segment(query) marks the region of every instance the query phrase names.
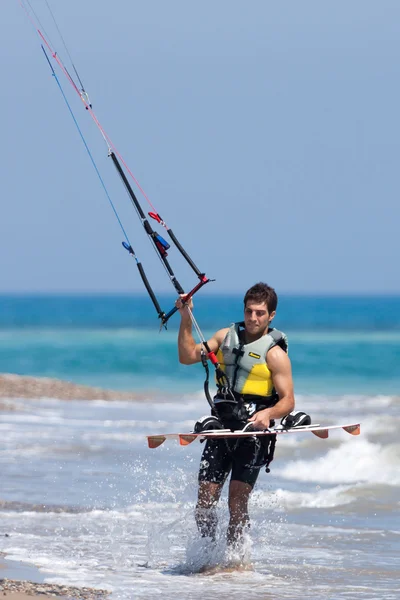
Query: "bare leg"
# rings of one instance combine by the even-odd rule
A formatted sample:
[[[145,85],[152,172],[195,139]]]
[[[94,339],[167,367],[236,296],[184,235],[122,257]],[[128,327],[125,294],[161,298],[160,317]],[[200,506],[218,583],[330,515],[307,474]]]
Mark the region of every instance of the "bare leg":
[[[215,536],[217,524],[216,506],[219,500],[223,484],[202,481],[199,485],[198,498],[195,515],[197,527],[202,537],[209,537],[215,540]]]
[[[252,489],[252,485],[235,480],[231,480],[229,488],[229,502],[230,520],[227,535],[228,544],[234,544],[239,541],[243,533],[243,531],[249,527],[248,502]]]

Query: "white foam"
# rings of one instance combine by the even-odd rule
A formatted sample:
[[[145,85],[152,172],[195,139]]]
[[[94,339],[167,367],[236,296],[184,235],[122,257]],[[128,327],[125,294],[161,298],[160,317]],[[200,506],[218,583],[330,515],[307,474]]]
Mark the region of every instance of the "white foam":
[[[313,460],[304,460],[292,461],[280,470],[279,475],[284,478],[299,481],[306,481],[332,484],[345,483],[368,482],[374,484],[379,483],[391,485],[400,485],[400,472],[398,466],[400,459],[400,444],[381,445],[373,443],[362,437],[344,443],[338,447],[330,450],[325,454]]]
[[[254,492],[252,502],[256,508],[279,510],[296,510],[300,508],[330,508],[348,504],[353,502],[357,499],[348,494],[349,486],[339,486],[327,489],[321,489],[317,486],[310,492],[295,492],[278,488],[273,494],[262,491]]]
[[[397,438],[400,425],[400,418],[392,415],[374,415],[363,418],[362,425],[362,436],[383,436],[387,437],[391,434],[395,434]]]
[[[381,410],[398,407],[400,403],[400,396],[388,395],[376,395],[354,394],[335,395],[321,394],[296,394],[296,408],[310,413],[314,422],[319,414],[334,414],[349,415],[351,409],[351,414],[356,415],[356,420],[360,414],[365,415],[365,410],[368,409],[375,413]]]

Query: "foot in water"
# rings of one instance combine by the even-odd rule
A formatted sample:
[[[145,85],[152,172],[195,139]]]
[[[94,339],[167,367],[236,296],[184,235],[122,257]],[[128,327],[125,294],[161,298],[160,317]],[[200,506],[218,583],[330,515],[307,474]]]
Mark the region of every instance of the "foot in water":
[[[206,565],[199,570],[199,574],[211,576],[221,574],[231,574],[237,572],[241,572],[254,571],[254,566],[250,563],[236,563],[222,562],[224,563],[213,565]]]
[[[214,550],[213,554],[210,554],[209,560],[198,569],[198,574],[209,575],[227,574],[231,573],[250,571],[254,570],[251,560],[250,554],[252,542],[250,536],[246,533],[238,540],[233,543],[229,544],[218,552]]]
[[[189,544],[186,550],[186,568],[193,574],[203,572],[203,570],[222,562],[224,555],[224,546],[221,542],[210,537],[196,536]]]

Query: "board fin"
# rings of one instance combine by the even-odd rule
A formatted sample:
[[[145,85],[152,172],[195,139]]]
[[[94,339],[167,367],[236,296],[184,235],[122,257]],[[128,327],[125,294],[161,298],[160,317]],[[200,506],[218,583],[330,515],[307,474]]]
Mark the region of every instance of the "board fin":
[[[354,425],[344,426],[343,429],[348,433],[352,435],[359,435],[360,433],[360,424],[356,424]]]
[[[326,439],[329,437],[329,433],[328,429],[319,429],[321,430],[316,430],[312,431],[313,434],[318,437],[322,439]]]
[[[153,449],[158,447],[162,444],[163,444],[166,439],[166,436],[162,435],[154,435],[152,436],[147,436],[148,442],[148,446]]]
[[[194,441],[198,436],[197,434],[195,435],[185,434],[181,435],[183,434],[179,435],[179,441],[180,445],[184,446],[188,445]]]

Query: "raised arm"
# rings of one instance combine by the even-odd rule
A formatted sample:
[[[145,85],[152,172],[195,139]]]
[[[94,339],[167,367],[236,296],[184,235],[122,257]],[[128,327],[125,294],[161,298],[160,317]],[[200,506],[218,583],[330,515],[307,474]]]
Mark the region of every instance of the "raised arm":
[[[278,402],[273,407],[262,410],[258,412],[250,419],[258,430],[268,428],[272,419],[279,419],[291,412],[294,408],[295,404],[291,366],[290,360],[288,356],[279,346],[276,346],[267,353],[267,365],[271,372],[274,386],[279,398]]]
[[[202,344],[195,342],[192,331],[192,324],[189,312],[186,305],[183,306],[179,298],[176,303],[181,316],[181,322],[178,337],[178,351],[180,363],[188,365],[196,363],[201,361],[201,352]],[[209,348],[212,352],[216,352],[220,346],[229,328],[218,330],[208,341]],[[189,308],[192,309],[192,304],[190,300]]]

